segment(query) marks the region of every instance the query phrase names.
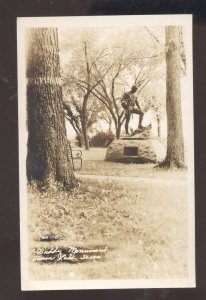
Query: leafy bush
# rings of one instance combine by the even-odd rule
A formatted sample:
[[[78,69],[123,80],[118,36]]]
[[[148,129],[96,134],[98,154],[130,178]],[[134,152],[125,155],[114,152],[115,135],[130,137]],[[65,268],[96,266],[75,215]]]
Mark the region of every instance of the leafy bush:
[[[77,134],[75,138],[76,142],[78,147],[83,147],[84,143],[83,138],[81,134]]]
[[[90,146],[93,147],[108,147],[115,138],[115,135],[111,132],[107,132],[99,131],[101,132],[97,132],[96,135],[93,136],[90,142]]]

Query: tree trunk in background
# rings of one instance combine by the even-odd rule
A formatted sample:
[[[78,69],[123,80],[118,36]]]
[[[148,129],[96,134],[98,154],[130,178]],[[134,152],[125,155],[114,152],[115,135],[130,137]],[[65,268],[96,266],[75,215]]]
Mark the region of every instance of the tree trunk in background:
[[[121,131],[121,124],[118,123],[116,127],[116,138],[119,139],[120,139]]]
[[[166,42],[167,49],[166,54],[166,92],[167,90],[166,99],[167,121],[167,154],[164,162],[160,164],[160,166],[168,168],[174,167],[179,168],[184,166],[184,150],[183,133],[182,120],[181,101],[180,68],[179,38],[179,32],[180,28],[176,26],[167,26],[165,30]]]
[[[85,94],[82,108],[82,119],[81,117],[82,123],[82,130],[84,141],[86,151],[87,150],[89,150],[89,143],[87,131],[87,104],[89,97],[90,96],[86,95]]]
[[[82,148],[84,144],[84,139],[82,133],[78,133],[76,137],[76,138],[78,142],[78,147],[81,147]]]
[[[161,130],[160,119],[158,115],[156,116],[157,124],[157,130],[158,136],[160,139],[161,135]]]
[[[53,28],[38,28],[28,30],[28,40],[29,44],[27,62],[27,76],[28,80],[27,89],[28,130],[28,144],[27,167],[27,176],[29,181],[36,180],[43,185],[47,185],[53,181],[61,183],[65,187],[69,189],[76,185],[77,182],[74,176],[72,167],[68,157],[68,152],[66,132],[63,106],[62,89],[59,80],[60,74],[60,70],[58,42],[58,36],[57,29]]]
[[[112,120],[109,120],[109,126],[108,131],[111,132],[112,132]]]

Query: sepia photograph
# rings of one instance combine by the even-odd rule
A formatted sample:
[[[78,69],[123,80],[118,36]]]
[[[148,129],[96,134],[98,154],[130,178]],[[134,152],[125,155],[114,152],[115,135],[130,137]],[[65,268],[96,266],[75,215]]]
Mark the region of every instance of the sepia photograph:
[[[195,287],[195,230],[193,103],[192,22],[192,15],[135,15],[129,16],[67,17],[17,18],[18,66],[19,150],[21,261],[21,290],[113,289],[130,288],[160,288]]]

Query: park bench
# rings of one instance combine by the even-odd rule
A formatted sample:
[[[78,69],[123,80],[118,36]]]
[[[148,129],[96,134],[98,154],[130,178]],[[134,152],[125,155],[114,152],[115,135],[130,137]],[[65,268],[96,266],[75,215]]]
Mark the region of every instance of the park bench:
[[[81,170],[82,166],[82,151],[80,150],[73,150],[71,146],[71,143],[68,141],[69,158],[72,163],[72,166],[74,171],[78,171]],[[79,168],[75,168],[74,160],[79,160],[80,162],[80,166]]]

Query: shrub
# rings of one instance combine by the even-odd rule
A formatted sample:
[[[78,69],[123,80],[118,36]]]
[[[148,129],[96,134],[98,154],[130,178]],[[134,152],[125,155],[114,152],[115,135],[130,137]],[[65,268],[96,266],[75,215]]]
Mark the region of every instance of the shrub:
[[[83,147],[84,143],[83,136],[81,134],[77,134],[75,138],[76,143],[78,147]]]
[[[108,147],[115,138],[115,135],[111,132],[105,132],[102,131],[98,132],[91,138],[90,145],[92,147]]]

